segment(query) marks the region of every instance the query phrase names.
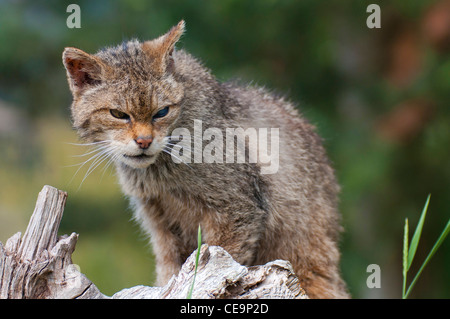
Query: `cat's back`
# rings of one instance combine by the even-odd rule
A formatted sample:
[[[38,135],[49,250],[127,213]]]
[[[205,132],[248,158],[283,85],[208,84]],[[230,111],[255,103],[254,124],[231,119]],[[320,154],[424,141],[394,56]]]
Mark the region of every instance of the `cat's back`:
[[[314,156],[315,160],[307,163],[310,164],[319,161],[328,161],[323,148],[321,139],[316,132],[316,128],[298,111],[298,107],[288,100],[283,96],[261,87],[241,85],[236,83],[225,83],[224,85],[227,91],[237,102],[235,113],[240,115],[236,122],[244,128],[267,129],[268,133],[278,131],[278,136],[277,140],[281,159],[288,165],[293,165],[300,162],[303,166],[302,159],[307,160]]]
[[[292,133],[308,130],[313,131],[314,127],[299,113],[297,107],[283,96],[275,92],[262,87],[242,84],[238,82],[228,82],[223,84],[226,91],[237,101],[241,116],[241,120],[256,128],[279,128],[283,130],[288,130]]]
[[[257,129],[267,129],[267,153],[278,151],[278,168],[274,173],[264,176],[273,186],[274,193],[278,193],[278,190],[284,190],[279,194],[280,198],[287,198],[291,201],[309,202],[314,201],[311,197],[327,203],[332,207],[336,205],[339,188],[335,178],[335,174],[325,150],[322,140],[316,132],[316,128],[300,113],[295,105],[282,96],[273,93],[263,88],[251,86],[243,86],[235,84],[226,84],[228,92],[236,98],[242,111],[240,123],[245,128],[253,127]],[[277,134],[276,138],[270,138],[273,133]],[[258,138],[264,137],[259,134]],[[262,145],[258,143],[257,148]]]

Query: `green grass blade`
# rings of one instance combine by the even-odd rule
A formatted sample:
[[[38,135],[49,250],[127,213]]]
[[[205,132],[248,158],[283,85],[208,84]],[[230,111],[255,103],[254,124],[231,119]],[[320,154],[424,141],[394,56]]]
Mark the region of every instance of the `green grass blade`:
[[[192,297],[193,290],[196,277],[199,260],[200,251],[201,247],[202,239],[201,227],[199,224],[198,231],[198,246],[196,255],[195,264],[194,274],[193,281],[190,288],[188,292],[187,299],[191,299]]]
[[[407,269],[409,270],[410,267],[413,261],[418,245],[421,235],[422,230],[424,223],[431,195],[428,195],[428,197],[424,207],[417,226],[411,241],[409,250],[408,254]]]
[[[446,225],[446,226],[436,242],[416,275],[410,285],[406,293],[404,296],[406,299],[414,286],[421,273],[430,260],[443,242],[449,233],[450,231],[450,220],[449,220]]]
[[[404,230],[403,249],[403,283],[402,298],[406,298],[405,294],[406,292],[407,270],[408,272],[408,233],[409,231],[408,220],[406,217],[405,222]]]

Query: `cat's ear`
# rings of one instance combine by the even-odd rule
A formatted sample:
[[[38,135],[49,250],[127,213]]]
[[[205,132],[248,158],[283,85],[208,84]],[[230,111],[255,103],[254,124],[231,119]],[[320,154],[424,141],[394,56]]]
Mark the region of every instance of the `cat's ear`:
[[[185,28],[185,23],[182,19],[177,25],[173,27],[165,34],[154,40],[147,41],[142,44],[142,48],[145,53],[151,58],[151,67],[152,71],[157,75],[161,75],[166,72],[170,72],[173,67],[173,63],[174,63],[172,55],[175,45],[180,38],[184,32]]]
[[[62,56],[64,65],[67,72],[67,76],[70,88],[73,94],[76,95],[80,93],[87,88],[101,82],[101,77],[104,65],[100,59],[79,49],[71,47],[66,47]]]

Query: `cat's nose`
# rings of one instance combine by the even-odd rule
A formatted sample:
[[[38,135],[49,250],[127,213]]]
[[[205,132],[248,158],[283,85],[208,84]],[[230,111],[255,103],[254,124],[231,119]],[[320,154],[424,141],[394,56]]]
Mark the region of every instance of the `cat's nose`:
[[[152,136],[143,136],[145,137],[140,136],[134,140],[138,144],[139,148],[143,149],[147,149],[149,147],[153,140]]]

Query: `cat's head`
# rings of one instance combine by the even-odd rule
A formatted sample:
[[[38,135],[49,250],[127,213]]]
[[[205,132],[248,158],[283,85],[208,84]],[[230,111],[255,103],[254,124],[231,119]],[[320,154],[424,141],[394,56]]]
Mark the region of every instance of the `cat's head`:
[[[73,97],[73,102],[71,107],[73,124],[83,140],[94,143],[108,151],[113,158],[135,168],[143,168],[153,163],[166,145],[170,133],[180,113],[180,104],[184,95],[183,84],[176,80],[174,73],[176,65],[172,54],[176,43],[184,31],[184,21],[182,21],[167,33],[159,38],[141,43],[137,41],[130,41],[116,47],[104,49],[93,56],[77,48],[66,48],[63,53],[63,62],[66,69],[69,84]]]

